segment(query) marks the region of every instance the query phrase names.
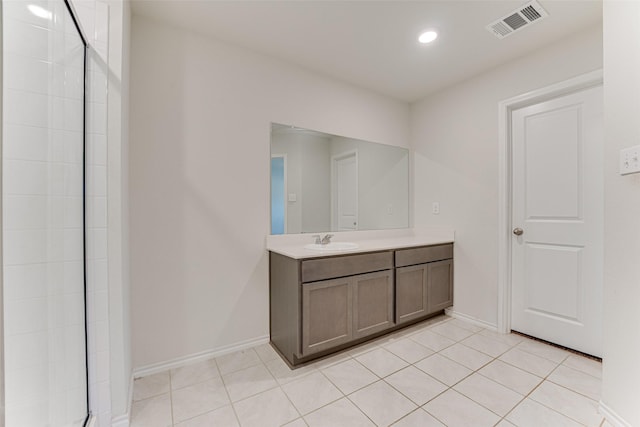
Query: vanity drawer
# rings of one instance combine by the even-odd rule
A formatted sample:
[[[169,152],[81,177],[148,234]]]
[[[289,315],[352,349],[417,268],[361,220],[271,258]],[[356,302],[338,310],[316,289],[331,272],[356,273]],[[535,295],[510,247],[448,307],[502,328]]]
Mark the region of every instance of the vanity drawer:
[[[420,264],[453,258],[453,244],[444,244],[424,247],[404,249],[395,251],[395,266],[400,267]]]
[[[393,268],[393,251],[385,251],[381,252],[331,257],[326,258],[305,260],[301,262],[301,282],[305,283],[328,279],[384,270]]]

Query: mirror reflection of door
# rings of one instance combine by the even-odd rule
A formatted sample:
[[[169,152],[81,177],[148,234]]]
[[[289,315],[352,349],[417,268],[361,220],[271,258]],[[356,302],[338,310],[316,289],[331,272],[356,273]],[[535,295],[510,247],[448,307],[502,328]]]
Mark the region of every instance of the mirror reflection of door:
[[[287,192],[286,185],[286,155],[273,155],[271,159],[271,234],[286,234],[286,196]]]
[[[334,212],[332,229],[336,231],[343,231],[358,230],[358,164],[357,151],[351,151],[333,157],[332,163],[334,180],[332,193]]]

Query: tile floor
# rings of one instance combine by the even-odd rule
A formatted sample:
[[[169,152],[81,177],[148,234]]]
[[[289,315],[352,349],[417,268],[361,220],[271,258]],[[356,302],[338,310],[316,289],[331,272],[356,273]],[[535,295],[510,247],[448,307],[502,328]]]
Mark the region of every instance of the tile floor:
[[[555,426],[610,426],[597,411],[601,385],[601,364],[597,362],[548,345],[513,334],[503,335],[445,315],[422,323],[305,367],[291,370],[267,344],[191,365],[137,379],[134,386],[131,427],[222,427],[249,426],[326,427],[393,426],[398,427],[473,426],[528,427]]]

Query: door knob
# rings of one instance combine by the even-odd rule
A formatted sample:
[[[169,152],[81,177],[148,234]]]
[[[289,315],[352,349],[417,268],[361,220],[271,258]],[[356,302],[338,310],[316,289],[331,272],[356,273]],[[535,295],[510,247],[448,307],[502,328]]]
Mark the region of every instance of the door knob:
[[[522,235],[524,233],[523,229],[519,228],[514,228],[513,230],[513,234],[517,235],[515,236],[519,236]]]

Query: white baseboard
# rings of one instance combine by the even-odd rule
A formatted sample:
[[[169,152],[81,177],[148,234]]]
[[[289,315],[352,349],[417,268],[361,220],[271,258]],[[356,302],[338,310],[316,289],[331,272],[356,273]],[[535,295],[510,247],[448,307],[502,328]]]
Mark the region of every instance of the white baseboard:
[[[96,425],[97,420],[95,416],[91,415],[90,414],[86,427],[95,427]]]
[[[111,427],[128,427],[130,426],[130,422],[129,413],[125,414],[112,418],[112,422]]]
[[[133,378],[138,378],[172,369],[178,368],[186,365],[220,356],[269,342],[269,335],[260,337],[217,348],[163,362],[156,363],[144,366],[134,369],[133,374]]]
[[[493,331],[497,331],[497,327],[496,325],[473,317],[456,311],[452,308],[445,309],[445,314],[449,316],[463,320],[476,325]]]
[[[614,427],[632,427],[632,425],[626,421],[604,403],[600,400],[598,411],[605,417],[606,421]]]

